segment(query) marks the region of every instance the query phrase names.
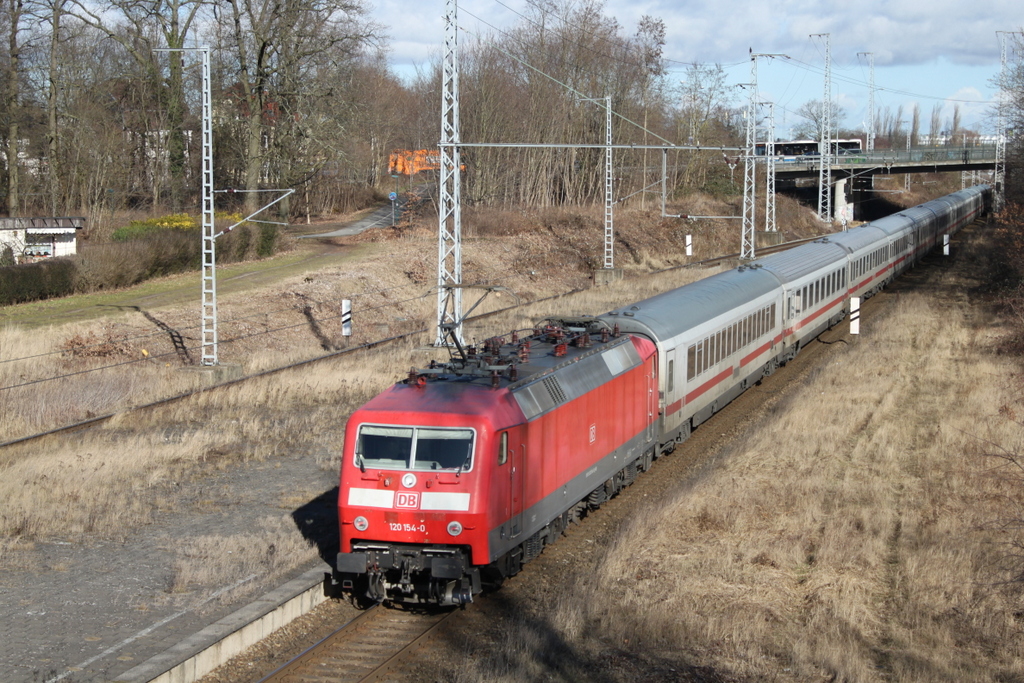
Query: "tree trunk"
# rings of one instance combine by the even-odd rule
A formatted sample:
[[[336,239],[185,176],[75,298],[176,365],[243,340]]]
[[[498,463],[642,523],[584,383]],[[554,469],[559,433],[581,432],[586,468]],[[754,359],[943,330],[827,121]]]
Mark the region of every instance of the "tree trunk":
[[[8,5],[10,26],[9,31],[9,60],[7,83],[6,109],[8,114],[7,146],[8,186],[7,208],[9,216],[20,215],[19,136],[19,100],[20,48],[18,37],[23,6],[22,0],[10,0]]]

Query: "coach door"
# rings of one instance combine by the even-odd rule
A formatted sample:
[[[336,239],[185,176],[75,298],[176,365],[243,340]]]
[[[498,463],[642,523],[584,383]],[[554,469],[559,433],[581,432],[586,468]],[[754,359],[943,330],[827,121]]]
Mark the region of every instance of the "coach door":
[[[656,362],[657,360],[657,354],[653,354],[649,362],[646,377],[648,387],[647,410],[647,423],[645,437],[647,442],[652,442],[655,438],[658,411],[658,382]]]
[[[509,476],[510,522],[511,530],[510,534],[512,538],[519,536],[522,530],[522,522],[524,499],[526,451],[527,447],[518,437],[518,432],[512,432],[514,443],[510,445],[509,454],[510,461]]]
[[[667,432],[678,424],[682,406],[681,396],[677,400],[676,393],[682,394],[685,383],[678,381],[677,376],[687,370],[677,367],[681,360],[676,358],[676,348],[670,348],[665,351],[664,382],[664,394],[661,401],[661,408],[663,415],[663,429]],[[659,397],[655,396],[655,401]]]

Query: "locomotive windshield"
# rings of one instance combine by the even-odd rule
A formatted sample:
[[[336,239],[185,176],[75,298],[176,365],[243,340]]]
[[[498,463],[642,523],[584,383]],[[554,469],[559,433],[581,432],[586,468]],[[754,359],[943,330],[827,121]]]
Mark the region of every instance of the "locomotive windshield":
[[[473,430],[463,429],[368,425],[361,425],[356,450],[356,465],[365,468],[412,470],[455,470],[466,471],[471,470],[474,438]]]

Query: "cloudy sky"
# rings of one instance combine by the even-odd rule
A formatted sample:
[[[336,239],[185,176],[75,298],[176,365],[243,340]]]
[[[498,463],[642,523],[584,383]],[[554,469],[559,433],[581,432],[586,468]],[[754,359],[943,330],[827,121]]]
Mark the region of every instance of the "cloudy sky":
[[[776,126],[781,132],[799,120],[792,112],[809,99],[821,99],[824,93],[824,42],[810,34],[830,33],[833,71],[833,96],[846,113],[845,127],[865,128],[867,117],[869,71],[867,58],[857,53],[873,52],[875,65],[876,108],[920,105],[923,132],[927,132],[933,105],[942,102],[944,125],[952,116],[954,102],[960,102],[963,124],[982,132],[992,132],[991,104],[996,94],[991,80],[998,75],[1000,56],[998,31],[1019,31],[1024,25],[1024,13],[1019,0],[987,0],[980,4],[958,0],[865,0],[839,3],[832,0],[605,0],[605,14],[615,17],[627,33],[634,34],[638,20],[645,15],[663,19],[667,29],[666,56],[673,80],[685,77],[685,65],[695,61],[723,65],[732,83],[750,82],[749,48],[758,53],[784,53],[790,58],[758,62],[758,82],[762,99],[776,102]],[[390,61],[399,73],[408,76],[440,53],[444,30],[444,0],[374,0],[373,18],[385,27],[390,37]],[[531,0],[459,0],[459,24],[470,33],[481,36],[514,26],[529,9]]]

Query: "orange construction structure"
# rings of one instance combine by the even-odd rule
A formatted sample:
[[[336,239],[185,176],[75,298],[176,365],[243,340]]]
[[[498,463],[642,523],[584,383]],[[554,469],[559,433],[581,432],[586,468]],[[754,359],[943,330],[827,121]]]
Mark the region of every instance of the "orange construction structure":
[[[394,175],[412,175],[425,170],[440,170],[440,151],[436,150],[395,150],[390,154],[389,163],[389,174]]]

